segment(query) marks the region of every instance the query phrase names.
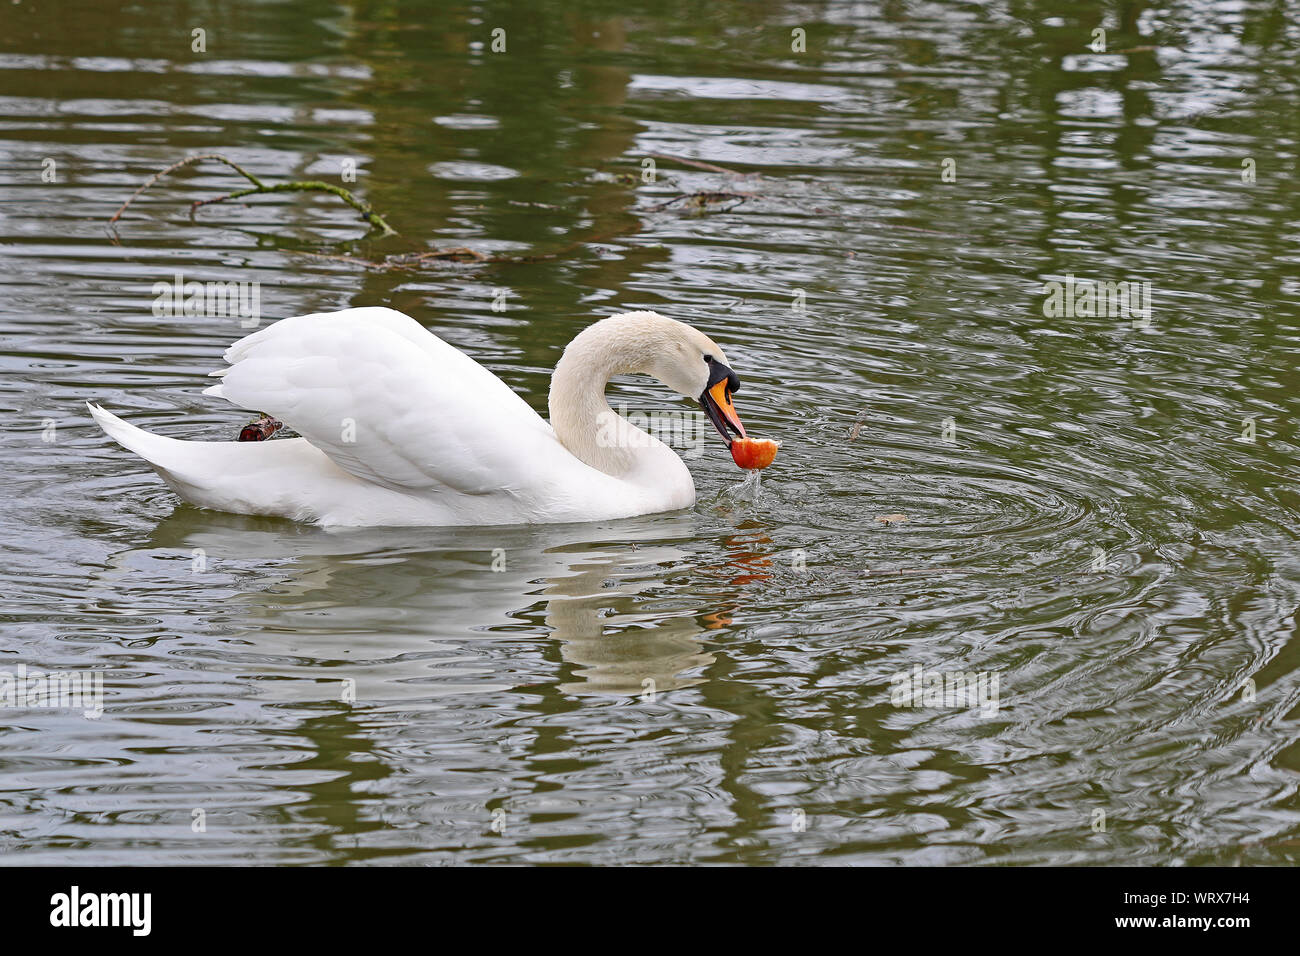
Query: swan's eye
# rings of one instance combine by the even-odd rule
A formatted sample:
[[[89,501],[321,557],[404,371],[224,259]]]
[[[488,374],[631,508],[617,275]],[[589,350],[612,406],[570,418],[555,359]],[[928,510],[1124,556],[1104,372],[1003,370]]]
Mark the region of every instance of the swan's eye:
[[[714,360],[712,355],[705,354],[703,358],[706,364],[711,364]]]

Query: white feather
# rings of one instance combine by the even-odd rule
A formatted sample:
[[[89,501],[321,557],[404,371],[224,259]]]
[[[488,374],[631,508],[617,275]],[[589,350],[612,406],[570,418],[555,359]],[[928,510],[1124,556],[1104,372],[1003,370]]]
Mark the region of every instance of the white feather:
[[[283,319],[234,343],[224,354],[229,366],[205,393],[278,418],[303,437],[262,442],[189,442],[149,434],[92,405],[91,414],[109,436],[147,460],[177,494],[199,506],[240,513],[277,515],[331,525],[453,525],[580,521],[622,517],[688,507],[694,502],[694,486],[679,456],[650,436],[623,474],[609,474],[579,459],[529,406],[496,376],[401,313],[386,308],[362,308]],[[593,369],[590,387],[602,394],[607,378]],[[653,315],[655,328],[672,321]],[[707,342],[697,331],[671,322]]]

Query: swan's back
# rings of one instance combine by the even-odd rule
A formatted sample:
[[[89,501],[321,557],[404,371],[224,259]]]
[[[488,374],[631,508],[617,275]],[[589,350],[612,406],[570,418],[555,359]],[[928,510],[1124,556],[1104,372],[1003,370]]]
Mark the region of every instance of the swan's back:
[[[347,472],[366,481],[401,491],[447,490],[476,496],[508,488],[521,449],[535,451],[554,439],[550,429],[530,407],[495,375],[403,314],[387,308],[360,308],[284,319],[235,342],[224,354],[231,366],[220,373],[223,381],[205,391],[247,410],[266,412],[286,423]]]

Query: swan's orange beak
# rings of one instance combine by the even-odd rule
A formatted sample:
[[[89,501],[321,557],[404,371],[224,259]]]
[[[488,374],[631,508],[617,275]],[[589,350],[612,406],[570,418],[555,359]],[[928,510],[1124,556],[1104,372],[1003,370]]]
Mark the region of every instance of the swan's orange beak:
[[[705,390],[699,400],[706,414],[730,447],[732,440],[728,428],[742,438],[747,437],[744,427],[740,421],[731,398],[732,393],[739,389],[739,379],[731,369],[719,362],[712,361],[710,378]]]

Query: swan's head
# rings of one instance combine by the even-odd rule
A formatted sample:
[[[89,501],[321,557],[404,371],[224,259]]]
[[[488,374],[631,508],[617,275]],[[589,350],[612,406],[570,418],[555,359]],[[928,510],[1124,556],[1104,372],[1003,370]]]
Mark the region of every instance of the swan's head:
[[[611,474],[621,474],[628,462],[607,460],[626,449],[599,447],[598,430],[587,417],[610,411],[602,399],[605,386],[612,376],[623,374],[649,374],[682,396],[699,403],[730,448],[733,434],[743,438],[746,434],[731,399],[739,387],[739,378],[732,370],[722,349],[705,334],[686,324],[647,310],[606,317],[585,329],[568,344],[553,374],[550,401],[551,420],[561,441],[582,460]]]
[[[730,447],[733,433],[742,438],[747,435],[732,402],[732,395],[740,389],[739,377],[731,368],[723,351],[711,338],[689,325],[649,312],[629,314],[646,317],[647,335],[653,344],[650,361],[644,371],[686,398],[699,402],[709,419]]]

